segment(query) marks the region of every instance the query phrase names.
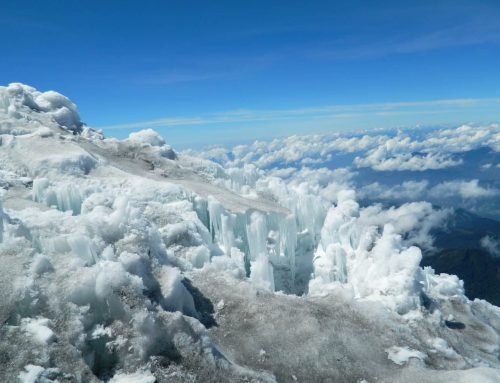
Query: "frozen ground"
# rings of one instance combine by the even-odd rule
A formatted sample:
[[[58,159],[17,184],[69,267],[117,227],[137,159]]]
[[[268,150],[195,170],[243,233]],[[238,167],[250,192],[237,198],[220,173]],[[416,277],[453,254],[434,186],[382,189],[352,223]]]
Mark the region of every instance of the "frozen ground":
[[[498,381],[498,370],[480,369],[461,370],[467,365],[467,360],[476,359],[478,348],[469,345],[489,342],[490,330],[475,318],[463,312],[470,310],[464,302],[455,301],[442,304],[442,314],[451,315],[465,321],[467,327],[459,332],[439,323],[439,319],[430,315],[424,319],[408,320],[373,303],[354,302],[340,290],[322,297],[300,297],[255,291],[246,281],[238,281],[224,275],[210,276],[204,271],[189,276],[197,287],[214,303],[214,317],[216,324],[209,329],[209,334],[231,359],[256,369],[271,371],[279,382],[356,382],[365,380],[371,382],[449,382]],[[397,363],[390,359],[391,349],[401,347],[412,350],[413,354],[404,355]],[[473,304],[473,310],[482,310],[478,304]]]
[[[360,206],[352,186],[340,181],[346,172],[304,168],[293,172],[277,169],[264,171],[247,162],[223,167],[209,160],[175,151],[152,130],[135,133],[125,140],[108,139],[82,124],[74,103],[56,92],[42,93],[19,83],[0,88],[0,262],[0,381],[32,383],[63,382],[295,382],[399,382],[499,382],[500,309],[484,301],[467,299],[459,278],[420,268],[421,247],[432,246],[431,229],[443,222],[449,212],[425,202],[406,203],[392,209],[380,205]]]

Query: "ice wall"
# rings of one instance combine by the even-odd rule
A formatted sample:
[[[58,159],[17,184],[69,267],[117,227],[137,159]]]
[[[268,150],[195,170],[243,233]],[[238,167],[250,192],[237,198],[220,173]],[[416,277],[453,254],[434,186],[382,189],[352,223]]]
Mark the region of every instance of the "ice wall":
[[[70,211],[75,215],[80,214],[83,201],[87,193],[82,187],[70,182],[61,182],[56,185],[51,185],[50,181],[46,178],[38,178],[33,181],[32,197],[34,201],[44,204],[49,207],[53,206],[62,211]]]
[[[374,226],[365,226],[358,221],[359,213],[359,207],[350,194],[344,193],[339,198],[338,204],[330,208],[321,232],[321,240],[315,254],[314,267],[314,276],[310,283],[310,294],[320,294],[337,285],[342,284],[353,291],[354,297],[361,298],[378,299],[383,301],[393,309],[403,313],[419,306],[421,286],[417,283],[421,253],[417,247],[403,248],[401,236],[395,233],[392,225],[387,224],[381,228]]]
[[[228,213],[220,204],[211,199],[208,204],[210,228],[214,242],[220,244],[225,254],[231,254],[231,249],[236,248],[245,254],[246,275],[257,285],[271,290],[297,294],[323,295],[338,288],[348,291],[357,299],[380,301],[387,307],[400,313],[406,313],[421,306],[426,296],[442,296],[441,288],[446,291],[446,296],[463,294],[463,287],[458,279],[450,279],[446,276],[436,276],[431,269],[422,270],[419,266],[422,255],[419,247],[411,246],[415,242],[427,244],[432,240],[427,233],[433,222],[441,222],[446,212],[433,214],[433,207],[425,203],[414,203],[384,210],[380,205],[361,208],[357,202],[354,190],[338,189],[330,200],[324,198],[322,188],[312,182],[289,180],[267,175],[251,166],[227,172],[225,185],[236,191],[260,198],[272,199],[288,209],[291,214],[285,215],[252,211],[240,215]]]
[[[3,189],[0,189],[0,243],[4,242],[3,241],[4,231],[4,224],[5,216],[4,218],[5,212],[4,214],[2,203]]]
[[[289,215],[250,209],[243,213],[234,213],[224,208],[223,204],[212,197],[206,199],[187,194],[185,202],[177,202],[164,211],[168,215],[176,208],[179,221],[165,225],[162,220],[158,221],[160,237],[165,245],[177,253],[183,268],[199,268],[210,262],[220,262],[220,256],[232,261],[234,269],[246,276],[257,286],[272,291],[281,291],[291,294],[324,294],[340,286],[360,299],[379,300],[392,309],[403,313],[420,306],[426,278],[419,266],[421,255],[419,248],[408,246],[402,239],[402,233],[413,229],[403,211],[386,214],[381,209],[360,208],[351,189],[337,192],[336,204],[325,200],[306,184],[290,185],[275,177],[260,177],[255,180],[254,193],[267,192],[267,198],[273,198],[289,210]],[[77,187],[67,180],[52,184],[47,178],[38,178],[33,181],[33,200],[64,212],[68,211],[75,215],[81,214],[83,205],[90,206],[99,194],[98,187]],[[72,251],[86,264],[94,264],[100,251],[94,241],[88,241],[85,236],[77,235],[64,239],[46,239],[43,246],[47,248]],[[116,229],[107,229],[105,223],[101,229],[104,236],[117,237]],[[109,216],[128,216],[122,208]],[[246,178],[238,172],[235,184]],[[408,206],[407,210],[410,214],[418,206]],[[160,216],[162,208],[156,211],[151,217]],[[394,217],[401,219],[404,224],[399,224]],[[453,291],[461,290],[458,283]],[[85,208],[86,217],[90,212]]]
[[[283,291],[289,293],[297,293],[299,288],[296,283],[296,261],[297,231],[295,218],[292,214],[288,215],[273,213],[265,213],[257,211],[248,211],[244,213],[232,213],[228,211],[215,199],[209,198],[207,203],[208,219],[208,226],[214,243],[218,244],[225,255],[230,256],[235,253],[244,255],[245,274],[258,286],[272,291]]]
[[[5,210],[2,202],[4,197],[5,193],[4,189],[0,188],[0,256],[2,252],[2,243],[7,247],[9,241],[14,235],[18,231],[18,226],[13,225],[12,221],[9,216]]]

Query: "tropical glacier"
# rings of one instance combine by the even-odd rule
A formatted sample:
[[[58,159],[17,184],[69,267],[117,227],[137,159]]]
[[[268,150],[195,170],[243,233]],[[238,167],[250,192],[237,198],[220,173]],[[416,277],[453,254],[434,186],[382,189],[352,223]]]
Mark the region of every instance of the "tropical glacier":
[[[296,137],[234,148],[230,155],[221,149],[198,153],[192,151],[178,152],[153,130],[137,131],[124,140],[109,138],[82,123],[74,102],[54,91],[43,92],[16,82],[0,89],[0,381],[25,383],[100,382],[123,383],[208,382],[500,382],[500,308],[480,299],[468,299],[460,278],[421,266],[423,251],[433,247],[432,229],[442,226],[453,208],[422,201],[401,201],[396,205],[373,202],[374,194],[384,195],[379,184],[356,185],[353,174],[344,168],[332,169],[315,164],[335,160],[331,151],[352,155],[360,170],[369,167],[381,170],[442,169],[461,164],[459,138],[465,137],[468,145],[500,151],[499,126],[461,127],[430,133],[426,139],[411,141],[400,132],[395,136],[336,137],[329,141]],[[478,183],[431,185],[415,180],[393,187],[392,194],[426,189],[438,199],[452,188],[495,197],[494,189]],[[448,145],[451,154],[439,154],[435,148]],[[402,142],[417,154],[406,155]]]

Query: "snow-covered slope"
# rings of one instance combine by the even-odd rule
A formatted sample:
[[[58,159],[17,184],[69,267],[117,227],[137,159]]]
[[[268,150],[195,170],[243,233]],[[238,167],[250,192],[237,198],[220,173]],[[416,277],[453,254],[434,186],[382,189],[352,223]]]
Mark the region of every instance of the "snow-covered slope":
[[[454,276],[435,274],[431,268],[420,269],[421,246],[429,246],[429,231],[449,213],[421,201],[385,210],[379,205],[360,208],[354,191],[335,181],[343,175],[337,171],[304,170],[288,178],[278,171],[264,174],[249,164],[226,169],[208,160],[175,152],[158,134],[149,130],[131,134],[127,140],[105,139],[102,134],[83,125],[74,104],[56,91],[42,93],[20,83],[0,88],[0,320],[0,380],[7,382],[219,382],[420,381],[499,381],[500,309],[482,300],[469,301],[464,295],[462,283]]]

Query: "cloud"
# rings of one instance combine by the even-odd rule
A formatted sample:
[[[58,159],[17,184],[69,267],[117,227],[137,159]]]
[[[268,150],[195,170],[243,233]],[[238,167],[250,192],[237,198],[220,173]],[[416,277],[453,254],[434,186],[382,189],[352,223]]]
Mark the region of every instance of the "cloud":
[[[171,72],[173,73],[168,73],[152,75],[145,76],[137,80],[142,84],[159,85],[168,85],[180,83],[203,81],[215,79],[227,78],[230,74],[224,72],[202,73],[191,73]]]
[[[337,41],[320,44],[305,50],[308,56],[319,59],[344,60],[356,60],[380,58],[392,55],[411,54],[431,51],[435,50],[477,45],[500,42],[500,30],[495,19],[486,14],[463,23],[444,28],[435,28],[431,30],[416,32],[411,35],[406,36],[402,34],[398,36],[392,36],[372,41]]]
[[[130,78],[137,84],[142,85],[161,86],[193,82],[226,79],[236,79],[243,75],[268,68],[279,60],[284,59],[280,53],[267,53],[256,56],[236,57],[204,57],[196,61],[182,59],[176,60],[173,58],[166,62],[161,62],[162,69],[150,71],[143,73],[136,73],[130,74]]]
[[[391,187],[381,184],[377,182],[369,184],[358,189],[358,194],[360,198],[368,199],[385,200],[391,201],[392,200],[417,200],[424,197],[430,182],[426,180],[418,181],[409,181],[405,181],[398,185]]]
[[[405,181],[400,184],[392,186],[387,185],[376,182],[360,187],[357,191],[358,196],[362,199],[393,202],[396,201],[404,201],[427,200],[436,201],[440,203],[447,199],[454,198],[460,198],[464,200],[472,200],[493,198],[500,195],[500,190],[488,187],[484,187],[479,184],[479,180],[475,179],[467,181],[463,180],[444,181],[430,188],[430,182],[426,180],[418,181]]]
[[[323,166],[333,167],[354,165],[359,168],[369,167],[378,171],[420,171],[443,169],[460,165],[464,161],[458,154],[482,147],[488,147],[496,151],[500,150],[500,127],[495,124],[485,126],[471,126],[465,125],[454,128],[426,130],[424,134],[417,129],[413,130],[400,131],[394,137],[390,131],[373,131],[369,134],[343,134],[292,136],[285,138],[278,138],[271,141],[257,141],[250,145],[239,145],[231,150],[216,148],[208,150],[200,154],[206,158],[231,166],[239,166],[245,163],[251,163],[261,168],[282,167],[299,163],[304,166],[312,166],[316,168]],[[352,163],[338,165],[339,156],[344,155],[357,154]]]
[[[451,197],[459,197],[463,199],[491,198],[499,195],[500,190],[492,188],[486,188],[479,185],[479,180],[474,179],[469,181],[460,181],[456,180],[443,182],[435,186],[429,191],[429,195],[437,199],[441,199]]]
[[[431,152],[423,153],[422,150],[428,148],[425,142],[414,140],[409,136],[402,134],[387,139],[381,144],[369,151],[363,156],[355,157],[354,164],[358,167],[370,167],[375,170],[380,171],[420,171],[441,169],[459,165],[462,161],[453,159],[449,154],[437,152]]]
[[[460,109],[488,106],[500,106],[500,98],[491,98],[487,99],[448,99],[425,101],[377,103],[367,104],[334,105],[306,108],[267,110],[249,110],[243,109],[197,116],[173,117],[97,127],[104,130],[120,130],[154,128],[164,128],[182,126],[199,126],[219,124],[250,123],[265,121],[271,122],[295,120],[303,120],[309,122],[314,119],[350,119],[365,116],[372,116],[390,113],[413,113],[417,114],[430,113],[441,113],[446,106],[446,114],[452,109]],[[210,75],[166,75],[167,81],[173,83],[198,79],[210,78]],[[160,76],[159,81],[163,81]]]
[[[354,164],[359,167],[369,167],[378,171],[421,171],[443,169],[456,166],[462,164],[462,159],[456,158],[455,154],[472,150],[484,146],[488,146],[496,151],[500,151],[500,133],[498,125],[493,124],[489,126],[477,127],[465,125],[452,129],[435,130],[422,139],[416,139],[411,136],[411,131],[407,133],[400,132],[396,137],[384,139],[382,143],[368,151],[363,155],[355,158]]]
[[[437,131],[433,134],[428,136],[425,141],[425,146],[439,149],[443,152],[463,152],[472,150],[480,146],[489,146],[496,151],[500,151],[500,127],[496,124],[492,124],[489,126],[485,126],[481,127],[468,125],[464,125],[451,129],[442,129]]]
[[[365,226],[376,226],[381,227],[387,224],[391,224],[394,228],[395,232],[405,237],[405,245],[417,245],[425,249],[432,249],[433,245],[433,238],[430,233],[433,228],[441,226],[453,211],[449,209],[435,210],[429,202],[412,202],[406,203],[398,207],[392,207],[388,209],[383,209],[381,205],[371,205],[361,210],[359,219]]]
[[[480,242],[481,246],[485,249],[492,255],[498,257],[500,257],[500,244],[498,240],[488,235],[482,238],[481,238]]]
[[[377,171],[422,171],[443,169],[459,165],[463,162],[460,160],[455,160],[446,155],[428,153],[423,155],[408,153],[400,153],[389,156],[384,152],[383,148],[379,147],[364,158],[357,157],[354,162],[357,167],[370,167]]]

